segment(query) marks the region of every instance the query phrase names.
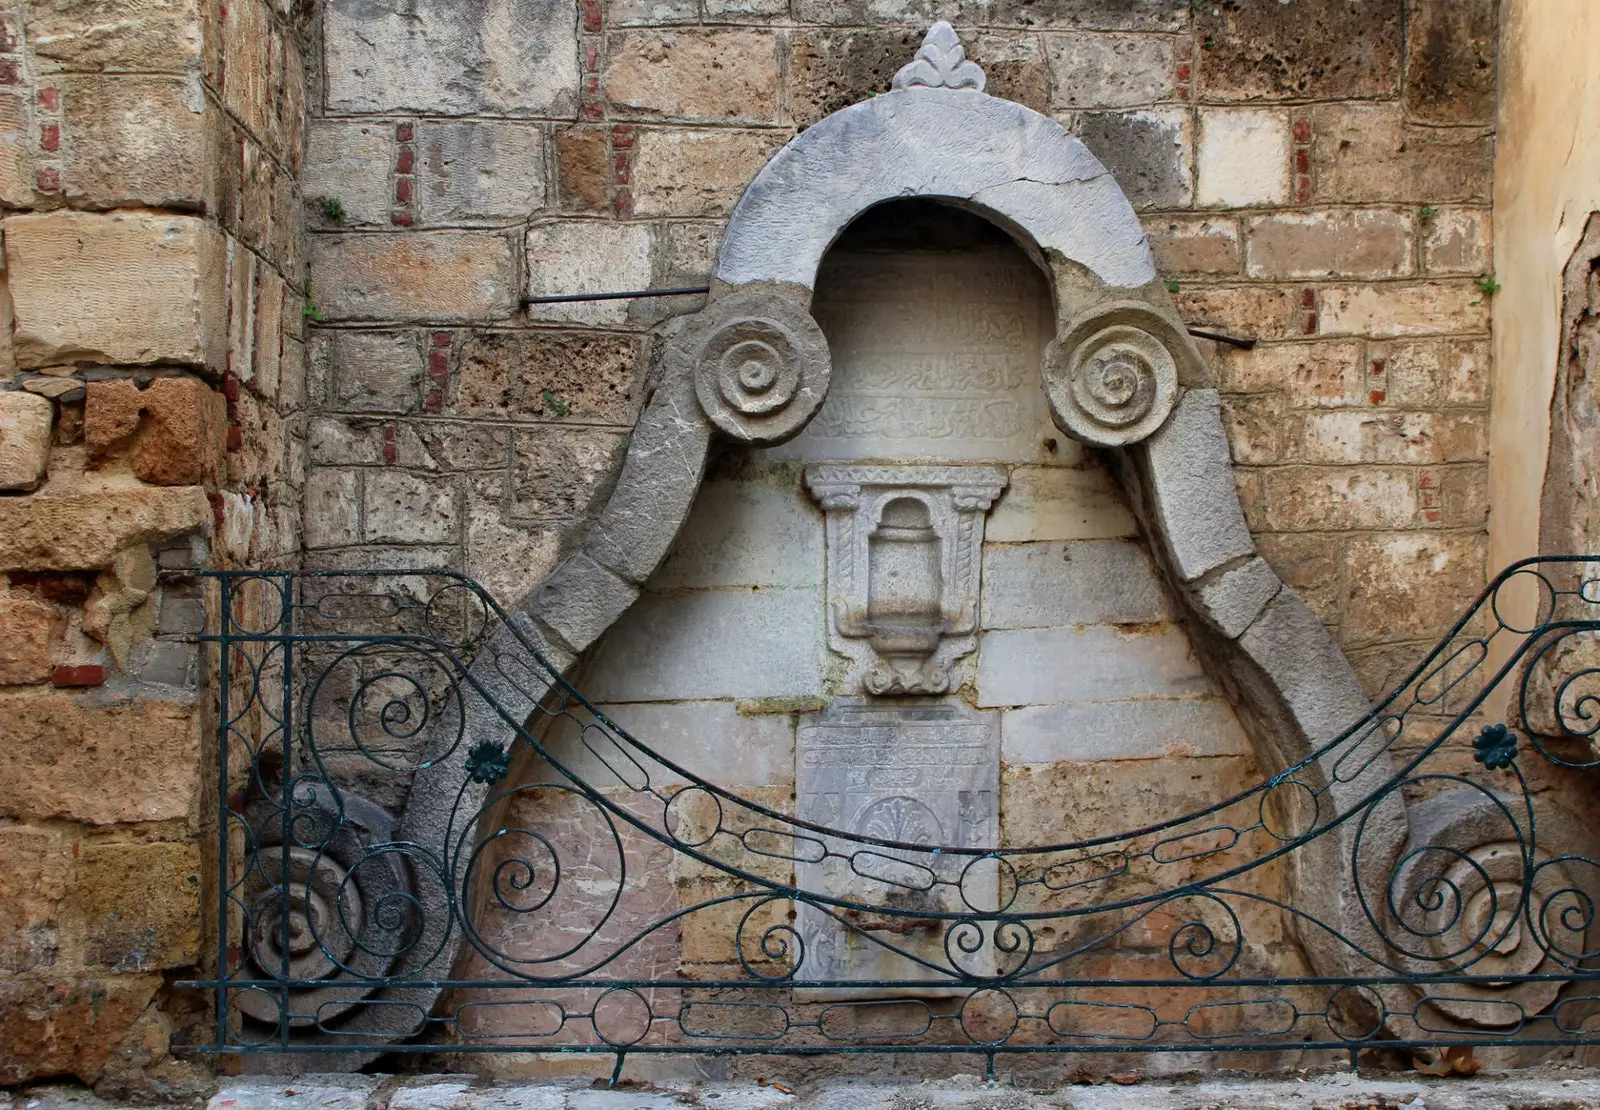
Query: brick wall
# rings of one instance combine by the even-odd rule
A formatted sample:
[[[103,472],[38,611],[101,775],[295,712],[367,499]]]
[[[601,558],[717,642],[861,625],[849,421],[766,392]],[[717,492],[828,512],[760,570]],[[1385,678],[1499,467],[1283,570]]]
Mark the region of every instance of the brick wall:
[[[299,193],[304,95],[299,15],[266,0],[34,1],[0,7],[0,229],[6,244],[0,286],[0,802],[0,882],[10,893],[0,908],[0,1084],[69,1073],[113,1093],[185,1094],[204,1079],[204,1069],[169,1057],[170,1045],[204,1034],[204,1002],[171,986],[206,965],[206,906],[214,902],[204,853],[209,759],[207,661],[189,639],[207,618],[201,589],[159,574],[202,565],[280,565],[297,555],[304,400],[302,223]]]

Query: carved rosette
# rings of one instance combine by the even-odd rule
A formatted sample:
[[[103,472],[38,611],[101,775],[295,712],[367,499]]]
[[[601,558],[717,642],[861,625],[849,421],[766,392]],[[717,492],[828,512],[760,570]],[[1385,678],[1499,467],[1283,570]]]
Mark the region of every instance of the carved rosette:
[[[1144,304],[1124,303],[1101,309],[1075,323],[1047,348],[1044,365],[1046,388],[1057,423],[1073,438],[1098,447],[1124,446],[1146,438],[1164,423],[1177,401],[1178,359],[1187,357],[1182,337],[1164,316]]]
[[[779,444],[799,433],[820,407],[826,392],[832,366],[826,340],[819,326],[803,307],[771,291],[740,291],[717,300],[690,320],[683,344],[690,354],[698,400],[709,418],[725,435],[759,447]]]

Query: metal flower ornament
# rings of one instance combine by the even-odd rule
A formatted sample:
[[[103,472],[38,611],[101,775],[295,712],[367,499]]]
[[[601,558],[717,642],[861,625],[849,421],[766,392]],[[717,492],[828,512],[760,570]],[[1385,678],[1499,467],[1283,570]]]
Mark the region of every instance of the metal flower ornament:
[[[493,741],[485,740],[474,745],[469,751],[465,766],[471,780],[486,785],[492,785],[505,778],[509,770],[509,755],[504,746]]]
[[[1475,760],[1491,770],[1510,768],[1516,757],[1518,741],[1515,733],[1503,723],[1485,726],[1473,743]]]

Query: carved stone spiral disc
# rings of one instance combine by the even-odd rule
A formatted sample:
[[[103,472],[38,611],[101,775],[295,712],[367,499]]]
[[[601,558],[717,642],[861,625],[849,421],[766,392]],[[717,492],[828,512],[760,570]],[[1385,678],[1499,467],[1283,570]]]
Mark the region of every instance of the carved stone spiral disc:
[[[1177,339],[1167,321],[1151,308],[1123,304],[1081,320],[1049,346],[1045,360],[1046,389],[1058,421],[1075,439],[1098,446],[1122,446],[1146,438],[1164,422],[1176,401],[1178,379],[1177,360],[1171,346]]]
[[[736,292],[714,302],[692,320],[684,342],[690,352],[698,400],[709,418],[724,434],[759,447],[778,444],[798,434],[820,406],[827,389],[831,363],[825,336],[807,311],[793,301],[771,292]]]

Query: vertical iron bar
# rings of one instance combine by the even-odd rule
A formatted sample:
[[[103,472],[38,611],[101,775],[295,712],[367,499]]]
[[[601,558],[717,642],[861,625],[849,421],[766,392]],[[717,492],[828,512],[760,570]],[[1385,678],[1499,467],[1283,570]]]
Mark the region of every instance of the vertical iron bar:
[[[219,983],[216,1000],[218,1049],[227,1046],[228,981],[232,970],[228,965],[228,879],[229,857],[228,829],[229,813],[228,770],[230,664],[229,653],[230,644],[231,580],[223,576],[219,581],[218,647],[220,652],[219,671],[218,778],[219,802],[217,922],[217,976]]]
[[[281,940],[280,967],[280,1014],[279,1035],[282,1046],[288,1048],[290,1023],[289,1007],[290,943],[290,838],[292,827],[291,811],[293,804],[293,769],[291,764],[292,686],[292,620],[295,577],[286,573],[280,579],[280,631],[282,650],[281,666],[282,670],[280,726],[281,766],[283,801],[279,875]]]

